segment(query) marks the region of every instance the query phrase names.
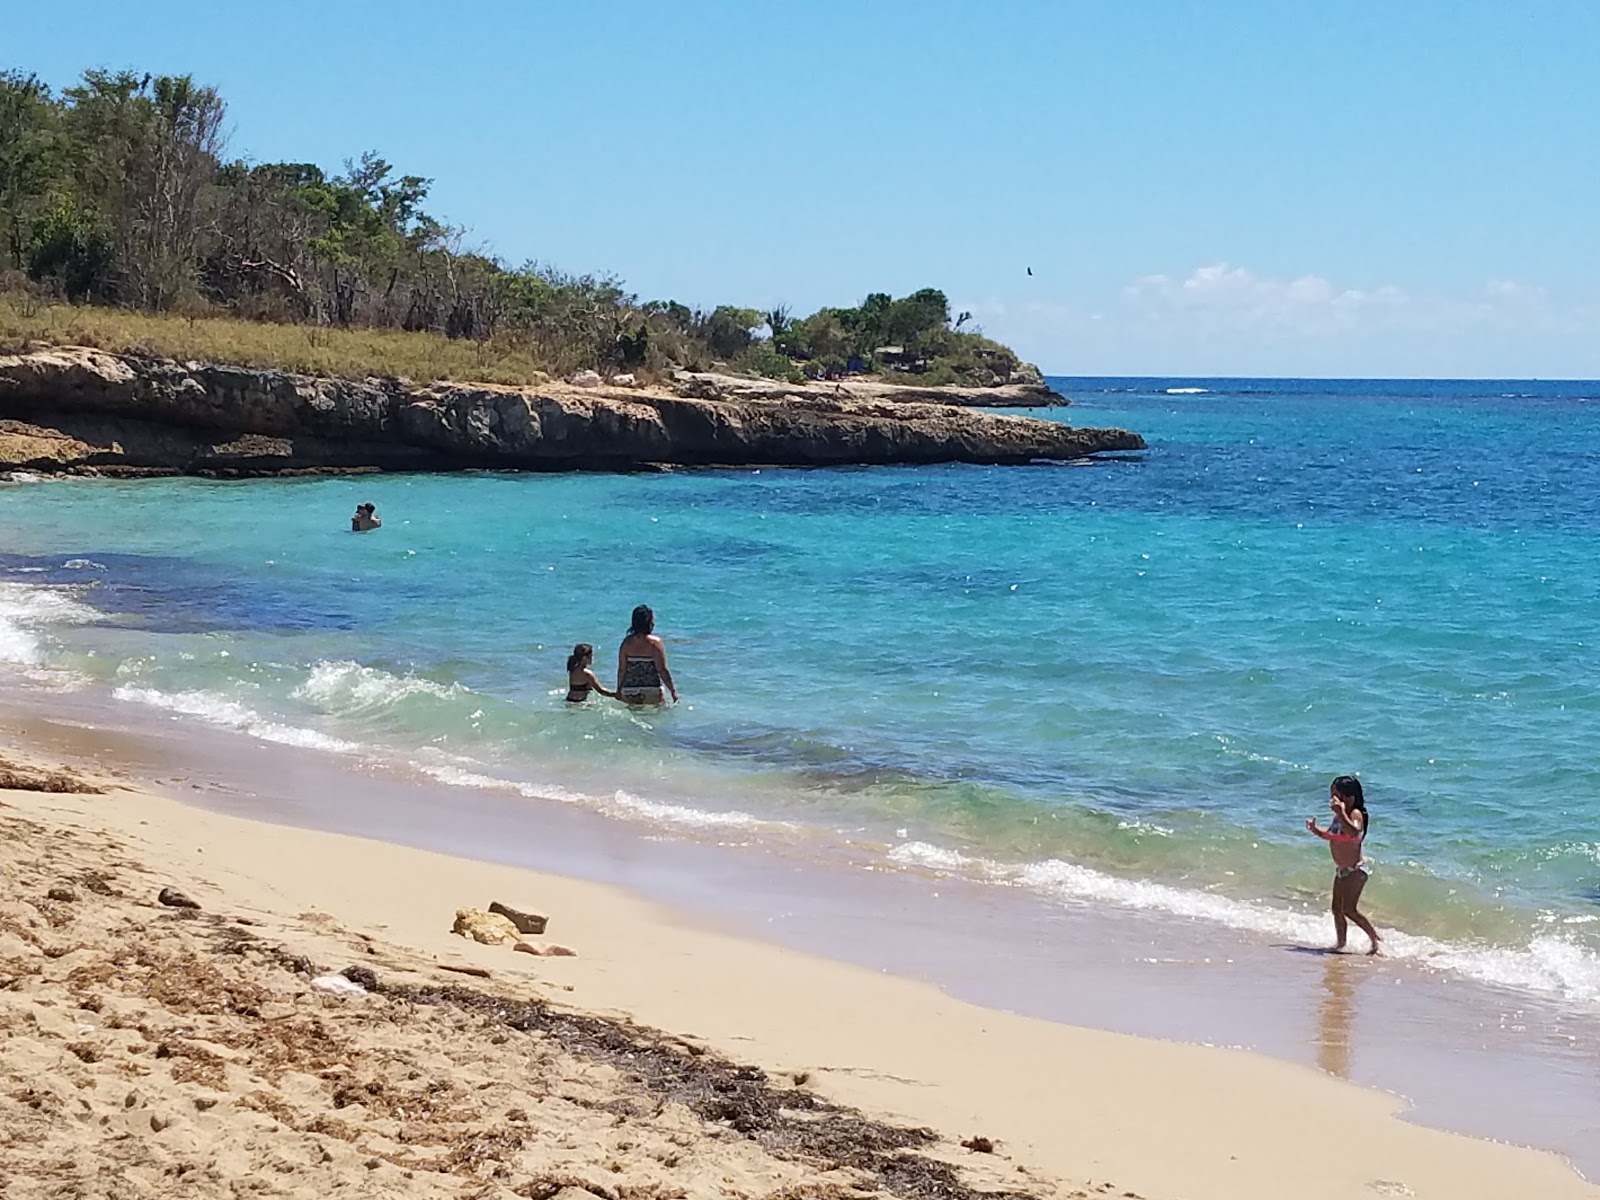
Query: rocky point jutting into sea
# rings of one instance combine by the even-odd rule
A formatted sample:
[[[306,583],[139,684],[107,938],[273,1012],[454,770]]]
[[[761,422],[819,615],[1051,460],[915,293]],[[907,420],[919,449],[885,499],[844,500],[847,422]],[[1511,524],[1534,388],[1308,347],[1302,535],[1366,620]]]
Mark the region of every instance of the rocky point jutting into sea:
[[[1140,435],[1119,429],[1093,429],[924,401],[930,392],[879,385],[773,385],[718,376],[684,376],[672,386],[542,384],[521,388],[459,383],[416,384],[395,378],[339,379],[265,369],[154,359],[66,346],[0,357],[0,468],[73,473],[255,475],[308,470],[640,469],[652,466],[918,464],[942,462],[1018,464],[1145,448]],[[1040,403],[1019,393],[1010,403]]]

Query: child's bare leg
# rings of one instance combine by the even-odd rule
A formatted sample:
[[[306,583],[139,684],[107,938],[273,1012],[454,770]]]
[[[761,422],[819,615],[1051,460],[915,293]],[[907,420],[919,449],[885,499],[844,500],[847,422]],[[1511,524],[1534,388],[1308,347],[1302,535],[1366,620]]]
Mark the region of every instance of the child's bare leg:
[[[1342,950],[1346,947],[1348,929],[1343,898],[1343,880],[1336,878],[1333,887],[1331,907],[1336,936],[1335,950]]]
[[[1346,912],[1348,919],[1356,924],[1370,939],[1369,955],[1374,955],[1378,953],[1380,938],[1377,932],[1369,920],[1357,910],[1357,905],[1368,878],[1364,873],[1356,872],[1346,881],[1349,885],[1346,894]]]

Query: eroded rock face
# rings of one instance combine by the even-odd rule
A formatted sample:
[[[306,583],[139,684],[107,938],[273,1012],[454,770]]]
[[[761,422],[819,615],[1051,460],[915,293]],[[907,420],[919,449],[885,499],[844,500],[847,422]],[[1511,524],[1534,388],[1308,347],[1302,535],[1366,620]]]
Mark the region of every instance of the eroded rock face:
[[[119,356],[82,348],[60,348],[0,357],[0,469],[126,473],[265,474],[305,470],[594,469],[627,470],[655,466],[908,464],[941,462],[1020,463],[1144,448],[1141,437],[1123,430],[1079,429],[1051,422],[981,413],[946,405],[817,392],[732,396],[707,388],[696,397],[658,390],[550,384],[523,389],[467,384],[416,386],[394,379],[343,380],[256,369]]]

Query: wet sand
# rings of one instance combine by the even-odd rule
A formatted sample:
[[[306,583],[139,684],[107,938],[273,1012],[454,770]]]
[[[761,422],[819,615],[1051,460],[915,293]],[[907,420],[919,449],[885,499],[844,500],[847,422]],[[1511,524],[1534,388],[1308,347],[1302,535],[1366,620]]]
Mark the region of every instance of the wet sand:
[[[34,893],[49,886],[47,853],[77,853],[68,874],[116,856],[141,883],[124,889],[132,908],[93,918],[118,955],[202,954],[200,946],[163,943],[177,925],[150,900],[163,879],[191,892],[207,911],[266,923],[292,952],[335,967],[366,945],[411,987],[448,978],[441,964],[480,967],[508,997],[540,996],[587,1015],[624,1013],[778,1077],[803,1075],[817,1096],[943,1134],[933,1152],[966,1167],[980,1158],[957,1143],[977,1133],[995,1139],[1004,1165],[1034,1195],[1092,1194],[1104,1184],[1149,1197],[1600,1195],[1554,1157],[1442,1133],[1396,1119],[1397,1099],[1257,1054],[1100,1033],[967,1004],[956,995],[1075,1021],[1115,1009],[1114,1027],[1167,1022],[1167,1034],[1200,1038],[1231,1021],[1251,1045],[1290,1040],[1333,1075],[1389,1070],[1366,1056],[1395,1049],[1381,1029],[1410,1030],[1424,1074],[1443,1070],[1415,1035],[1444,1009],[1421,975],[1274,948],[1165,955],[1172,930],[1132,914],[1034,910],[1007,896],[958,895],[915,875],[832,872],[820,888],[817,864],[777,859],[760,849],[652,839],[588,813],[357,772],[317,756],[184,727],[124,732],[9,713],[2,731],[50,757],[121,766],[131,781],[153,780],[189,804],[138,789],[85,797],[9,792],[0,817],[32,823],[7,836],[8,903],[22,920],[50,922]],[[1530,1097],[1566,1089],[1516,1031],[1489,1034],[1489,1008],[1438,1029],[1455,1069],[1514,1103],[1524,1075]],[[550,910],[553,935],[577,948],[577,959],[532,958],[449,935],[453,909],[500,896]],[[779,1195],[795,1178],[757,1156],[715,1189],[629,1159],[637,1187],[682,1187],[687,1195]],[[503,865],[242,819],[241,813],[291,823],[380,828],[386,838],[519,865]],[[282,958],[236,964],[291,1009],[308,985]],[[470,1073],[495,1055],[465,1033],[434,1074]],[[332,1083],[298,1081],[301,1124],[332,1104]],[[337,1154],[307,1175],[306,1195],[355,1169]],[[69,987],[72,952],[43,962],[37,986]],[[60,1053],[37,1019],[25,1037],[7,1040],[26,1054]],[[110,1152],[97,1117],[77,1125],[76,1148]],[[26,981],[2,993],[9,1017],[37,1009]],[[691,1135],[726,1141],[728,1123],[699,1117]],[[518,1146],[508,1171],[549,1172]],[[371,1193],[430,1195],[414,1178]],[[1361,1153],[1322,1153],[1334,1129]],[[357,1132],[379,1146],[395,1129],[365,1127]],[[272,1118],[303,1140],[329,1136]],[[625,882],[627,893],[569,876]],[[194,1161],[220,1161],[201,1141]],[[488,1109],[463,1127],[489,1128]],[[1272,954],[1286,983],[1265,970]],[[517,1088],[515,1071],[492,1087]],[[672,898],[670,910],[639,896]]]

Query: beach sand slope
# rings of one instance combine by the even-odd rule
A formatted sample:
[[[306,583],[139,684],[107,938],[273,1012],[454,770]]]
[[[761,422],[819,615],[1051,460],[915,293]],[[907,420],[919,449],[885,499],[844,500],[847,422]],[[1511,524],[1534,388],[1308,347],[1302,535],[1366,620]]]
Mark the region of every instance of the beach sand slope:
[[[37,790],[39,780],[84,777],[38,768],[8,778],[25,790],[0,791],[0,1194],[8,1199],[243,1196],[547,1197],[652,1200],[669,1197],[1147,1197],[1151,1200],[1353,1200],[1359,1198],[1600,1200],[1596,1190],[1554,1156],[1414,1126],[1397,1118],[1399,1100],[1259,1055],[1079,1029],[975,1007],[918,983],[701,928],[615,887],[220,814],[112,778],[105,793]],[[451,935],[454,911],[496,900],[550,914],[550,937],[577,948],[578,958],[543,958]],[[334,996],[312,982],[339,971],[369,988]],[[160,903],[162,889],[177,888],[199,908]]]

